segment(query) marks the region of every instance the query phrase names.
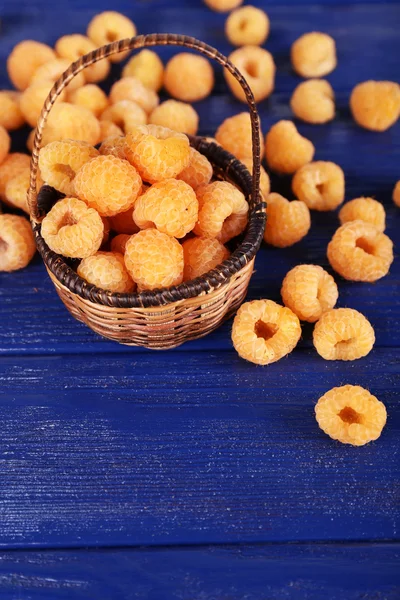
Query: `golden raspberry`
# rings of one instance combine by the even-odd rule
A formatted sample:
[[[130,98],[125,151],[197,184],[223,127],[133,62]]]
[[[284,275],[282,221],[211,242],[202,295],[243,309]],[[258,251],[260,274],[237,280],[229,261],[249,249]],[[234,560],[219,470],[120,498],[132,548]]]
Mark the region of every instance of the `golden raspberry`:
[[[120,13],[113,11],[105,11],[93,17],[88,26],[87,32],[87,36],[92,40],[96,47],[98,47],[126,38],[130,38],[136,36],[137,31],[134,23],[127,17]],[[114,63],[122,61],[129,53],[128,51],[109,56],[109,60]]]
[[[343,224],[349,221],[360,220],[370,223],[376,227],[379,231],[383,232],[385,229],[385,220],[386,216],[384,207],[380,202],[368,197],[360,197],[347,202],[341,209],[339,213],[339,217],[341,224]]]
[[[77,269],[77,274],[91,284],[111,292],[118,293],[130,293],[134,291],[136,287],[125,266],[123,255],[115,252],[106,252],[100,251],[93,255],[83,259]]]
[[[126,137],[126,155],[129,162],[135,166],[139,172],[143,180],[151,183],[175,177],[187,167],[190,161],[190,150],[189,141],[186,135],[171,130],[160,126],[152,125],[146,126],[138,126],[135,131],[130,132]]]
[[[214,11],[223,13],[228,12],[236,8],[242,4],[243,0],[204,0],[205,4]]]
[[[133,280],[137,283],[140,290],[150,290],[177,285],[182,282],[184,263],[182,247],[176,239],[155,229],[147,229],[136,234],[130,237],[126,244],[125,253],[125,264]]]
[[[136,224],[133,219],[133,214],[132,207],[126,211],[121,212],[109,218],[110,228],[119,234],[127,234],[131,235],[138,232],[139,228]]]
[[[125,133],[129,133],[130,131],[134,130],[137,125],[145,125],[147,122],[147,116],[144,110],[137,104],[129,100],[122,100],[107,108],[102,114],[100,118],[101,121],[110,121],[122,129]]]
[[[181,172],[177,175],[177,179],[184,181],[191,186],[195,190],[202,185],[206,185],[210,182],[213,175],[213,168],[211,164],[205,156],[193,148],[190,148],[190,161],[188,166]]]
[[[261,165],[260,178],[260,191],[264,199],[266,199],[270,192],[270,180],[268,175],[264,168]],[[241,161],[246,167],[252,176],[253,173],[253,159],[249,157],[241,158]]]
[[[321,315],[335,306],[338,298],[338,289],[333,277],[329,274],[321,267],[317,265],[303,264],[295,267],[288,272],[284,278],[281,290],[281,294],[284,304],[294,312],[301,320],[313,323],[320,319]]]
[[[110,100],[113,105],[121,101],[128,100],[138,105],[148,114],[153,111],[159,102],[159,97],[153,90],[146,88],[140,80],[134,77],[124,77],[113,84],[110,93]]]
[[[173,179],[167,179],[153,185],[150,189],[140,196],[135,204],[133,214],[133,218],[138,227],[142,229],[154,228],[173,237],[182,238],[192,230],[196,223],[198,216],[198,203],[195,192],[186,182]]]
[[[293,122],[285,120],[281,120],[271,127],[270,131],[266,134],[265,149],[267,162],[271,169],[278,172],[290,174],[294,173],[304,165],[312,160],[315,150],[314,146],[311,141],[301,136]]]
[[[28,265],[35,253],[36,249],[33,233],[30,224],[24,217],[8,214],[0,214],[0,272],[3,271],[9,272],[24,268]]]
[[[228,17],[225,24],[225,32],[229,41],[236,46],[253,45],[257,45],[261,46],[267,38],[269,33],[270,25],[269,19],[266,13],[262,10],[253,6],[244,6],[233,11]]]
[[[234,320],[232,330],[232,339],[235,349],[242,358],[259,365],[266,365],[277,361],[292,351],[299,341],[301,334],[301,326],[298,318],[289,308],[283,307],[270,300],[256,300],[243,304],[239,309]]]
[[[2,163],[6,158],[9,152],[11,144],[11,139],[6,129],[1,125],[0,126],[0,163]]]
[[[119,234],[114,238],[112,239],[111,244],[111,250],[112,252],[116,252],[121,254],[124,255],[127,241],[129,240],[131,236],[127,234]]]
[[[328,81],[320,79],[310,79],[299,84],[293,92],[290,102],[291,109],[295,116],[304,121],[309,123],[318,124],[325,123],[333,119],[335,115],[334,91]]]
[[[302,77],[320,77],[326,75],[334,70],[337,64],[336,53],[336,47],[334,39],[325,33],[317,32],[310,32],[303,35],[292,44],[291,51],[291,59],[294,70]]]
[[[345,360],[343,361],[355,360],[365,356],[371,351],[375,341],[375,336],[373,328],[365,316],[356,310],[348,308],[338,308],[329,310],[323,314],[317,322],[314,328],[313,339],[314,345],[318,353],[326,360]]]
[[[164,74],[164,86],[170,95],[179,100],[186,102],[193,102],[201,100],[210,95],[214,85],[214,72],[211,65],[207,59],[201,56],[188,53],[179,53],[170,59],[166,66]]]
[[[28,155],[20,153],[10,153],[0,166],[0,199],[5,200],[5,191],[7,183],[22,172],[30,168],[30,158]]]
[[[140,192],[142,184],[141,178],[135,168],[126,161],[111,155],[100,155],[83,165],[75,177],[75,188],[77,196],[99,212],[100,216],[112,216],[132,208]]]
[[[199,210],[198,221],[194,229],[196,235],[207,237],[216,238],[223,244],[243,232],[247,224],[248,216],[248,204],[242,192],[228,182],[224,181],[218,181],[199,188],[196,191],[199,204]]]
[[[99,152],[92,146],[87,143],[73,140],[54,141],[42,148],[39,154],[39,168],[44,181],[51,186],[68,196],[73,196],[75,193],[74,181],[77,173],[80,168],[91,159],[99,155]]]
[[[192,280],[210,271],[227,259],[230,255],[229,250],[215,238],[195,237],[185,241],[182,246],[184,254],[184,281]]]
[[[276,193],[271,193],[267,198],[267,220],[264,235],[265,242],[277,247],[287,247],[296,243],[306,236],[310,228],[311,224],[310,213],[308,208],[303,202],[296,200],[290,202],[282,196]]]
[[[164,67],[162,62],[158,55],[155,52],[148,49],[143,49],[130,59],[123,69],[122,73],[122,77],[133,77],[140,80],[146,88],[157,92],[161,89],[163,82]]]
[[[359,386],[351,385],[346,385],[330,389],[319,399],[315,407],[315,414],[319,427],[330,437],[343,443],[355,446],[361,446],[379,438],[386,423],[387,415],[385,405],[367,390]]]
[[[360,126],[373,131],[385,131],[390,127],[398,120],[400,113],[400,87],[398,83],[387,81],[375,81],[371,80],[359,84],[353,89],[350,99],[350,106],[353,117]]]
[[[272,55],[266,50],[257,46],[243,46],[230,54],[229,59],[239,70],[245,78],[253,93],[256,102],[260,102],[271,94],[274,88],[276,67]],[[240,84],[231,73],[225,69],[224,74],[226,81],[235,97],[245,103],[247,102],[245,94]]]
[[[23,115],[28,124],[32,127],[36,127],[37,122],[41,113],[45,101],[53,85],[52,81],[45,81],[43,82],[38,82],[29,86],[21,95],[20,100],[20,108]],[[66,94],[65,89],[61,93],[54,106],[65,100]]]
[[[374,282],[387,274],[393,259],[393,243],[385,234],[369,223],[359,220],[347,222],[338,228],[328,246],[327,255],[333,269],[346,279],[356,281]]]
[[[45,217],[42,222],[41,229],[41,233],[46,243],[51,250],[66,257],[75,258],[85,258],[96,253],[100,247],[103,239],[104,229],[104,224],[98,212],[92,208],[90,208],[82,201],[76,198],[67,197],[57,202]]]
[[[216,132],[215,137],[217,142],[226,150],[232,154],[237,158],[241,159],[249,157],[252,157],[252,137],[250,115],[246,112],[242,112],[232,117],[225,119]],[[264,152],[264,146],[262,136],[261,137],[261,157]]]
[[[110,143],[109,141],[112,137],[112,139],[119,138],[123,137],[124,133],[122,129],[116,125],[111,121],[100,121],[100,135],[99,142],[102,142],[102,146],[107,141],[106,147],[108,148]],[[104,151],[100,154],[107,154],[113,152],[106,152]],[[121,159],[125,157],[120,156]]]
[[[334,210],[343,202],[345,194],[345,180],[343,170],[333,162],[315,161],[301,167],[295,174],[292,181],[292,187],[293,193],[311,209],[322,211]]]
[[[125,154],[126,146],[125,137],[117,134],[106,138],[102,143],[99,149],[100,155],[112,155],[123,160],[126,160],[126,152]],[[100,123],[110,123],[112,122],[104,121]]]
[[[98,117],[105,111],[109,104],[107,96],[100,87],[94,84],[87,84],[69,94],[68,101],[72,103],[83,107],[89,110],[97,117]]]
[[[0,125],[4,127],[9,131],[20,128],[24,124],[25,120],[20,108],[20,95],[18,92],[2,90],[4,91],[0,91]]]
[[[62,58],[67,59],[71,63],[76,61],[83,56],[97,49],[97,46],[86,36],[79,34],[74,34],[72,35],[66,35],[62,37],[56,42],[55,49],[58,55]],[[87,83],[95,83],[103,80],[108,76],[110,69],[110,64],[108,59],[103,59],[89,66],[82,72]]]
[[[47,45],[31,40],[25,40],[16,45],[13,49],[7,60],[7,69],[9,77],[15,87],[20,90],[24,90],[30,85],[31,79],[35,71],[42,65],[56,58],[54,51]]]
[[[30,85],[34,85],[37,83],[49,82],[48,83],[54,84],[69,67],[71,63],[68,59],[64,59],[58,58],[41,65],[34,73],[30,82]],[[85,84],[85,78],[82,71],[76,75],[76,77],[68,84],[67,88],[68,92],[71,92]]]
[[[43,132],[42,146],[44,146],[51,142],[68,139],[87,142],[92,145],[97,145],[100,135],[100,127],[99,122],[94,115],[84,107],[61,102],[54,106],[49,114],[47,122]]]
[[[193,107],[189,104],[174,100],[167,100],[153,110],[149,117],[149,123],[169,128],[173,130],[191,135],[196,135],[199,123],[199,116]]]
[[[400,179],[396,184],[393,190],[392,198],[394,203],[396,206],[400,207]]]
[[[27,193],[30,181],[30,171],[29,167],[27,167],[17,175],[8,181],[5,188],[5,202],[9,205],[20,209],[29,214],[29,209],[27,201]]]

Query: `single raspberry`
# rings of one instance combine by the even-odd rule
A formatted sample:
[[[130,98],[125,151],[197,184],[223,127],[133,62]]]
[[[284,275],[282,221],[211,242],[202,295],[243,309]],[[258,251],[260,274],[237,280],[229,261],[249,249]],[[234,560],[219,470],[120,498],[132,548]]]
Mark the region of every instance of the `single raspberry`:
[[[30,170],[27,166],[26,169],[22,171],[14,177],[8,181],[5,187],[5,200],[6,204],[22,210],[28,214],[30,213],[27,201],[27,193],[30,181]]]
[[[0,165],[0,199],[5,200],[5,191],[7,183],[22,172],[30,169],[30,158],[28,155],[20,153],[10,153],[7,157]]]
[[[195,237],[185,241],[182,246],[184,254],[184,281],[192,280],[210,271],[227,259],[230,255],[229,250],[215,238]]]
[[[284,304],[294,312],[301,320],[313,323],[320,319],[321,315],[335,306],[338,298],[338,289],[333,277],[329,274],[321,267],[317,265],[303,264],[295,267],[288,272],[284,278],[281,290],[281,294]]]
[[[330,437],[343,443],[355,446],[361,446],[379,438],[387,419],[386,406],[368,391],[360,386],[350,385],[345,385],[333,388],[324,394],[318,401],[315,407],[315,414],[319,427]]]
[[[100,87],[94,84],[87,84],[69,94],[68,101],[72,103],[83,107],[89,110],[97,117],[98,117],[105,111],[109,104],[107,96]]]
[[[384,131],[391,127],[398,120],[400,113],[400,88],[399,84],[389,81],[375,81],[371,80],[356,85],[351,94],[350,99],[350,106],[353,117],[360,126],[373,131]]]
[[[0,164],[5,160],[9,152],[11,144],[11,139],[9,135],[7,130],[1,125],[0,126]]]
[[[131,235],[138,232],[139,228],[136,224],[133,219],[133,214],[132,207],[126,211],[121,212],[109,218],[109,221],[111,229],[119,234],[127,234]]]
[[[102,143],[99,149],[100,155],[112,155],[123,160],[127,160],[126,153],[126,145],[125,138],[121,135],[117,134],[106,138]],[[105,121],[101,123],[110,123]]]
[[[9,77],[15,87],[20,90],[26,89],[30,84],[34,72],[42,65],[56,58],[54,51],[47,45],[31,40],[24,40],[15,46],[12,51],[7,60],[7,69]]]
[[[291,51],[291,57],[292,65],[297,74],[303,77],[321,77],[333,71],[337,64],[335,40],[327,34],[319,32],[310,32],[303,35],[292,44]]]
[[[167,179],[155,184],[151,188],[138,198],[133,211],[133,218],[138,227],[142,229],[154,228],[173,237],[182,238],[194,228],[198,217],[198,203],[195,192],[186,182],[173,179]]]
[[[138,285],[140,291],[168,287],[176,285],[182,282],[184,263],[182,247],[176,239],[155,229],[147,229],[136,234],[130,237],[126,244],[125,253],[125,264],[132,278]]]
[[[335,110],[334,91],[328,81],[320,79],[310,79],[299,84],[293,92],[290,102],[291,109],[295,116],[304,121],[309,123],[318,124],[325,123],[332,120],[335,115]]]
[[[125,254],[126,244],[129,239],[131,236],[127,234],[119,234],[114,238],[112,239],[111,244],[111,251],[119,253],[123,255]]]
[[[205,4],[214,11],[223,13],[228,12],[236,8],[242,4],[243,0],[204,0]]]
[[[394,203],[396,206],[400,207],[400,179],[396,184],[393,190],[392,198]]]
[[[129,100],[122,100],[107,108],[102,114],[100,120],[110,121],[122,129],[126,133],[128,133],[136,128],[137,125],[143,125],[147,123],[147,116],[144,110],[137,104]]]
[[[177,175],[177,179],[184,181],[191,186],[195,190],[202,185],[206,185],[210,182],[213,175],[213,168],[211,164],[205,156],[193,148],[190,148],[190,161],[188,166],[181,172]]]
[[[242,192],[230,183],[225,181],[218,181],[198,188],[196,192],[199,203],[199,210],[198,221],[194,229],[196,235],[207,237],[216,238],[223,244],[243,232],[247,224],[248,218],[248,204]]]
[[[277,361],[292,351],[299,341],[301,334],[301,326],[298,318],[289,308],[283,307],[270,300],[256,300],[243,304],[239,309],[234,320],[232,330],[232,339],[235,349],[242,358],[259,365],[266,365]]]
[[[386,216],[384,207],[380,202],[368,197],[360,197],[347,202],[341,209],[339,213],[339,217],[341,224],[343,224],[349,221],[360,220],[370,223],[376,227],[379,231],[383,232],[385,229],[385,222]]]
[[[207,59],[202,56],[186,53],[179,53],[172,57],[167,64],[164,73],[164,86],[170,95],[179,100],[186,102],[193,102],[201,100],[209,96],[214,86],[214,72],[211,65]]]
[[[245,78],[253,93],[256,102],[260,102],[271,94],[274,88],[276,67],[272,55],[266,50],[257,46],[243,46],[230,54],[229,59],[239,70]],[[247,102],[245,94],[240,84],[231,73],[225,70],[224,74],[226,81],[235,97],[245,103]]]
[[[79,34],[74,34],[72,35],[66,35],[62,37],[56,42],[55,49],[60,58],[68,59],[69,63],[77,61],[81,57],[97,49],[97,46],[86,36]],[[108,76],[110,69],[110,64],[107,59],[103,59],[89,66],[82,72],[87,83],[95,83],[103,80]]]
[[[90,208],[82,201],[76,198],[64,198],[56,203],[42,221],[41,228],[41,233],[46,243],[51,250],[66,257],[75,258],[85,258],[96,253],[100,247],[102,242],[104,231],[104,224],[98,212],[92,208]]]
[[[167,100],[153,110],[149,117],[149,123],[169,128],[173,130],[191,135],[196,135],[199,123],[199,116],[193,107],[189,104],[174,100]]]
[[[29,86],[21,95],[20,100],[20,108],[23,115],[28,124],[32,127],[36,127],[37,122],[41,113],[45,101],[48,96],[53,84],[51,81],[46,81],[42,82],[38,82]],[[61,93],[54,106],[65,100],[66,96],[65,89]]]
[[[111,292],[118,293],[130,293],[134,291],[136,287],[125,266],[123,255],[115,252],[106,252],[100,251],[93,255],[83,259],[77,269],[78,275],[89,283]]]
[[[144,49],[132,57],[124,67],[122,73],[122,77],[133,77],[140,80],[146,88],[157,92],[161,89],[163,82],[164,67],[162,62],[158,55],[155,52],[148,49]]]
[[[111,155],[100,155],[83,165],[75,177],[75,188],[77,196],[99,212],[100,216],[112,216],[132,208],[141,190],[142,182],[138,173],[128,162]]]
[[[293,193],[311,209],[322,211],[334,210],[343,202],[345,194],[345,180],[343,170],[336,163],[321,161],[315,161],[301,167],[295,174],[292,181],[292,187]]]
[[[266,136],[265,145],[266,159],[271,169],[278,172],[290,174],[294,173],[303,166],[308,163],[313,159],[315,148],[311,141],[301,136],[293,122],[285,120],[281,120],[271,127]]]
[[[234,46],[255,45],[261,46],[268,37],[270,26],[269,18],[266,13],[262,10],[253,6],[244,6],[233,11],[228,17],[225,24],[225,32],[228,39]]]
[[[252,136],[250,116],[249,113],[243,112],[223,121],[217,130],[215,136],[217,142],[226,150],[236,157],[240,159],[251,157],[253,153],[252,146]],[[261,156],[264,152],[264,146],[262,136],[261,139]]]
[[[94,115],[84,107],[62,102],[55,104],[49,114],[47,122],[43,132],[42,146],[44,146],[53,141],[69,139],[87,142],[92,145],[97,145],[100,135],[100,126],[98,121]]]
[[[309,209],[303,202],[296,200],[290,202],[282,196],[276,193],[271,193],[267,198],[267,220],[264,235],[264,241],[274,246],[283,248],[290,246],[296,243],[306,236],[311,226],[311,221]]]
[[[147,114],[151,113],[159,103],[159,96],[152,90],[145,87],[139,79],[132,77],[124,77],[115,83],[114,83],[110,91],[110,100],[113,105],[121,101],[128,100],[140,106],[145,112]]]
[[[0,214],[0,271],[10,272],[26,267],[32,259],[36,250],[33,234],[30,224],[24,217],[8,214]]]
[[[378,280],[387,274],[393,259],[393,243],[388,237],[371,224],[360,220],[347,222],[338,228],[328,246],[327,255],[332,268],[343,277],[349,280],[371,282]]]
[[[143,180],[151,183],[175,177],[187,167],[190,161],[190,149],[188,137],[183,134],[155,125],[149,125],[147,126],[139,126],[133,131],[126,136],[126,155],[129,162],[135,166],[139,172]]]
[[[107,140],[107,145],[103,147],[109,147],[109,140],[112,139],[119,138],[123,137],[124,133],[122,129],[110,121],[100,121],[100,135],[99,142],[102,142],[102,146]],[[106,152],[103,151],[99,153],[103,154],[111,153],[113,152]],[[121,155],[120,158],[124,158]]]
[[[68,59],[64,59],[58,58],[41,65],[34,73],[31,80],[30,85],[34,85],[37,83],[49,82],[48,83],[54,84],[69,67],[71,63]],[[68,84],[67,88],[68,92],[72,92],[85,84],[85,78],[82,71],[75,76],[75,78]]]
[[[260,191],[264,199],[266,199],[270,192],[270,179],[267,173],[264,168],[260,165]],[[253,159],[249,157],[241,158],[241,161],[246,167],[252,176],[253,173]]]
[[[355,360],[365,356],[372,350],[375,340],[375,335],[374,330],[366,317],[356,310],[348,308],[330,309],[322,315],[315,325],[313,335],[313,341],[318,354],[327,360],[342,360],[346,361]]]
[[[88,26],[87,32],[87,36],[92,40],[96,47],[98,47],[126,38],[130,38],[136,36],[137,31],[134,23],[127,17],[120,13],[113,11],[105,11],[93,17]],[[122,61],[130,53],[127,51],[110,56],[109,60],[114,63]]]
[[[4,127],[9,131],[19,129],[24,124],[25,120],[20,107],[20,93],[13,91],[8,91],[4,90],[0,92],[0,125]]]

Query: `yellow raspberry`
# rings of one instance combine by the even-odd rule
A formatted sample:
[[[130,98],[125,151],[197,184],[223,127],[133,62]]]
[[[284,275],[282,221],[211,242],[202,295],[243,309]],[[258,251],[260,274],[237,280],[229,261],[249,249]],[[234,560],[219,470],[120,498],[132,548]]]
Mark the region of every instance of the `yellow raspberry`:
[[[184,181],[188,184],[195,190],[202,185],[206,185],[210,182],[213,175],[213,167],[206,157],[193,148],[190,148],[190,161],[188,166],[181,172],[177,175],[177,179]]]
[[[71,63],[76,61],[83,56],[97,49],[97,46],[86,36],[79,34],[74,34],[72,35],[66,35],[62,37],[56,42],[55,49],[58,55],[62,58],[67,59]],[[103,80],[108,76],[110,69],[110,64],[107,59],[103,59],[84,69],[83,74],[87,83],[95,83]]]
[[[131,236],[127,234],[118,234],[116,237],[111,240],[111,251],[119,253],[123,255],[125,254],[126,244],[128,240],[129,240]]]
[[[266,13],[262,10],[253,6],[244,6],[233,11],[228,17],[225,24],[225,32],[228,39],[234,46],[255,45],[261,46],[268,37],[270,25],[269,19]]]
[[[201,56],[188,53],[179,53],[170,59],[166,66],[164,74],[164,86],[170,95],[179,100],[186,102],[193,102],[201,100],[209,96],[214,86],[214,72],[211,65],[207,59]]]
[[[255,300],[242,305],[235,316],[232,329],[232,339],[235,349],[242,358],[259,365],[267,365],[277,361],[289,353],[296,347],[301,335],[301,326],[298,318],[289,308],[283,307],[270,300]]]
[[[39,166],[41,174],[46,183],[68,196],[73,196],[75,193],[74,181],[77,173],[80,168],[91,159],[99,155],[99,152],[92,146],[87,143],[73,140],[54,141],[47,145],[40,150],[39,159]]]
[[[252,157],[252,139],[250,115],[246,111],[229,118],[225,119],[216,132],[215,137],[217,142],[226,150],[232,154],[237,158],[241,159],[249,157]],[[261,156],[264,152],[264,146],[261,134]]]
[[[133,214],[132,207],[126,211],[121,212],[109,218],[110,228],[119,234],[127,234],[131,235],[138,232],[139,228],[136,224],[133,219]]]
[[[129,100],[122,100],[107,108],[102,114],[100,118],[101,121],[110,121],[122,129],[126,133],[128,133],[136,128],[137,125],[145,125],[147,122],[147,116],[144,110],[137,104]]]
[[[11,139],[6,129],[1,125],[0,126],[0,164],[5,160],[9,152],[11,144]]]
[[[54,51],[47,45],[31,40],[24,40],[15,46],[12,51],[7,60],[7,69],[9,77],[15,87],[20,90],[25,90],[30,84],[33,75],[40,66],[56,58]]]
[[[151,186],[149,190],[139,197],[135,205],[133,213],[133,218],[138,227],[142,229],[154,228],[173,237],[182,238],[194,228],[198,217],[198,203],[195,192],[186,182],[173,179],[167,179]]]
[[[199,205],[199,210],[198,221],[194,229],[194,233],[200,236],[216,238],[223,244],[243,232],[247,224],[248,218],[248,204],[242,192],[228,182],[224,181],[218,181],[198,188],[196,192]]]
[[[293,193],[311,209],[319,211],[325,211],[334,210],[343,202],[345,194],[345,180],[343,170],[333,162],[315,161],[301,167],[295,174],[292,181],[292,187]]]
[[[184,254],[184,281],[192,280],[210,271],[227,259],[230,255],[229,250],[215,238],[195,237],[185,241],[182,246]]]
[[[94,84],[87,84],[82,87],[72,92],[68,97],[68,101],[72,103],[83,107],[89,110],[97,117],[98,117],[105,111],[109,104],[107,96],[100,87]]]
[[[158,55],[155,52],[148,49],[143,49],[130,59],[123,69],[122,73],[122,77],[133,77],[140,80],[146,88],[157,92],[161,89],[163,82],[164,67],[162,62]]]
[[[46,81],[42,82],[38,82],[29,86],[21,95],[20,100],[20,108],[23,115],[28,124],[32,127],[36,127],[37,122],[41,113],[45,101],[48,96],[53,84],[51,81]],[[66,94],[65,89],[61,93],[54,106],[65,100]]]
[[[117,134],[106,138],[102,143],[99,149],[100,155],[112,155],[123,160],[127,160],[126,155],[126,143],[125,138],[121,135]],[[100,123],[110,123],[112,122],[104,121]]]
[[[293,122],[284,120],[281,120],[271,127],[270,131],[266,134],[265,149],[267,162],[271,169],[278,172],[290,174],[294,173],[304,165],[312,160],[314,155],[315,149],[311,141],[301,136]]]
[[[315,407],[315,414],[319,427],[330,437],[343,443],[355,446],[361,446],[379,438],[387,419],[386,406],[368,391],[360,386],[350,385],[345,385],[333,388],[324,394],[318,401]]]
[[[296,200],[290,202],[282,196],[276,193],[270,193],[266,200],[267,204],[267,220],[264,235],[264,241],[274,246],[283,248],[293,245],[307,235],[311,225],[310,213],[308,208],[303,202]]]
[[[113,105],[121,101],[129,100],[140,106],[145,112],[147,114],[151,113],[159,103],[159,97],[155,92],[145,87],[139,79],[132,77],[124,77],[115,83],[114,83],[110,91],[110,100]]]
[[[365,316],[356,310],[348,308],[338,308],[329,310],[323,314],[317,322],[314,328],[313,339],[314,345],[318,353],[326,360],[340,360],[349,361],[358,359],[367,355],[373,347],[375,340],[375,336],[373,328]]]
[[[256,102],[260,102],[271,94],[274,88],[276,67],[272,55],[266,50],[257,46],[249,46],[241,47],[230,54],[229,59],[239,70],[245,78],[253,93]],[[245,103],[247,102],[245,94],[240,84],[231,73],[225,69],[224,74],[226,81],[235,97]]]
[[[47,122],[43,132],[42,146],[44,146],[51,142],[68,139],[80,141],[84,141],[92,145],[97,145],[100,135],[100,127],[99,122],[94,115],[84,107],[61,102],[54,106],[49,114]]]
[[[110,139],[120,138],[123,137],[124,133],[122,129],[116,125],[111,121],[100,121],[100,135],[99,142],[102,142],[102,147],[105,142],[107,142],[104,148],[108,148],[110,143]],[[113,152],[106,152],[104,151],[100,154],[107,154]],[[123,156],[119,156],[120,158],[124,158]]]
[[[34,85],[37,83],[49,82],[48,83],[54,84],[69,67],[71,63],[68,59],[64,59],[58,58],[41,65],[34,73],[30,82],[30,85]],[[71,92],[85,84],[85,78],[82,71],[76,75],[76,77],[68,84],[67,88],[68,92]]]
[[[284,304],[294,312],[301,320],[313,323],[319,320],[324,313],[334,307],[338,298],[338,289],[333,277],[318,265],[304,264],[295,267],[288,272],[284,278],[281,290],[281,294]]]
[[[347,222],[338,228],[328,246],[327,255],[332,268],[343,277],[348,280],[370,282],[376,281],[387,274],[393,259],[393,244],[389,237],[370,224],[360,220]]]
[[[88,207],[84,202],[76,198],[68,197],[58,201],[44,218],[41,225],[41,233],[46,243],[51,250],[66,257],[75,258],[85,258],[96,253],[100,247],[103,239],[104,229],[104,224],[98,212],[92,208]]]
[[[385,229],[385,220],[386,216],[384,207],[380,202],[368,197],[360,197],[347,202],[341,209],[339,213],[339,217],[341,224],[343,224],[349,221],[360,220],[370,223],[376,227],[379,231],[383,232]]]
[[[192,106],[189,104],[174,100],[167,100],[153,110],[149,117],[149,123],[169,128],[173,130],[191,135],[196,135],[199,123],[199,116]]]
[[[243,0],[204,0],[205,4],[214,11],[223,13],[228,12],[236,8],[242,4]]]
[[[5,191],[7,183],[22,172],[30,168],[30,158],[28,155],[20,153],[10,153],[0,166],[0,199],[5,200]]]
[[[29,209],[27,201],[27,193],[30,181],[30,170],[27,166],[27,168],[8,181],[5,188],[5,202],[9,205],[20,209],[29,214]]]
[[[126,136],[126,155],[129,162],[135,166],[144,181],[151,183],[155,183],[164,179],[174,178],[186,168],[190,161],[190,150],[189,141],[186,135],[155,125],[150,125],[146,126],[139,126],[133,131]]]
[[[4,90],[0,92],[0,125],[4,127],[9,131],[19,129],[24,124],[25,120],[20,107],[20,95],[18,92]]]
[[[393,190],[392,198],[394,203],[396,206],[400,207],[400,179],[396,184]]]
[[[270,192],[270,178],[265,170],[261,165],[260,170],[260,191],[264,199],[266,199]],[[252,176],[253,173],[253,159],[249,157],[241,158],[241,161],[246,167]]]
[[[295,116],[304,121],[309,123],[318,124],[326,123],[334,118],[335,114],[334,92],[331,85],[326,80],[318,79],[310,79],[299,84],[293,92],[290,102],[291,109]]]
[[[115,252],[106,252],[100,251],[93,255],[83,259],[77,269],[77,274],[89,283],[111,292],[118,293],[130,293],[134,291],[136,287],[125,266],[123,255]]]
[[[319,32],[310,32],[303,35],[292,44],[291,51],[291,57],[292,65],[297,74],[303,77],[320,77],[326,75],[334,70],[337,64],[335,40],[327,34]]]
[[[136,234],[130,237],[126,244],[125,253],[125,264],[133,280],[138,284],[139,290],[153,290],[159,288],[164,288],[177,285],[182,282],[184,263],[182,247],[176,239],[155,229],[147,229]]]
[[[96,47],[102,46],[119,40],[136,36],[137,31],[134,23],[127,17],[120,13],[113,11],[105,11],[93,17],[88,26],[87,32],[87,36],[92,40]],[[114,63],[122,61],[129,53],[128,51],[109,56],[109,60]]]
[[[9,272],[24,268],[29,264],[35,254],[36,248],[33,233],[30,224],[24,217],[8,214],[0,214],[0,271]]]
[[[389,81],[375,81],[371,80],[356,85],[351,94],[350,99],[350,106],[353,117],[360,126],[373,131],[384,131],[394,125],[398,119],[400,114],[400,88],[399,84]]]

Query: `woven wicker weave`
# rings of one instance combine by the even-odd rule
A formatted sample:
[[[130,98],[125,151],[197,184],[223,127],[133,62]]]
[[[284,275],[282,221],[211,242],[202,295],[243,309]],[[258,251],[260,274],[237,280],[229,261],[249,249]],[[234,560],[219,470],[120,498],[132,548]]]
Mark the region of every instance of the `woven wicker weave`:
[[[30,185],[28,197],[32,223],[38,249],[59,295],[71,314],[103,336],[124,344],[144,346],[150,348],[172,348],[185,342],[205,335],[215,329],[238,308],[246,293],[252,272],[256,253],[261,243],[265,224],[265,203],[261,201],[259,190],[260,166],[260,143],[259,118],[251,90],[240,73],[229,60],[212,47],[190,37],[171,34],[152,34],[114,42],[84,56],[70,66],[54,85],[46,101],[37,125],[32,157]],[[248,226],[243,240],[227,260],[212,271],[199,278],[168,289],[143,292],[139,294],[112,293],[98,288],[81,279],[63,258],[50,250],[41,235],[40,222],[58,196],[56,191],[45,185],[37,195],[36,190],[38,158],[43,132],[49,112],[60,93],[77,74],[89,65],[115,53],[155,45],[176,45],[195,49],[207,57],[215,60],[233,74],[243,87],[248,101],[252,127],[253,151],[253,178],[242,163],[216,144],[197,137],[191,139],[191,144],[208,158],[213,165],[215,177],[233,182],[240,187],[248,200],[250,206]]]

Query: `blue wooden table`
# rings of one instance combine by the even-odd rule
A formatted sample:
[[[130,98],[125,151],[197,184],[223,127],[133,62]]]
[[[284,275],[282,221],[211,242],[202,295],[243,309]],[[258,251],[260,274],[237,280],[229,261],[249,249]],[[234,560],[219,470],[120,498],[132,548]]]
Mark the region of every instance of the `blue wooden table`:
[[[149,599],[153,600],[390,599],[400,598],[398,528],[400,356],[400,261],[396,260],[388,276],[375,284],[356,284],[337,279],[340,291],[339,306],[355,307],[367,316],[376,330],[376,346],[367,358],[352,363],[326,362],[315,353],[311,341],[312,327],[305,327],[299,347],[288,357],[264,369],[242,361],[231,347],[229,322],[212,335],[172,351],[158,353],[121,346],[102,339],[67,314],[37,257],[24,272],[0,275],[0,307],[0,599],[5,600]],[[253,3],[268,10],[272,30],[266,45],[277,62],[276,92],[259,106],[264,133],[277,120],[291,117],[288,100],[299,80],[290,70],[289,45],[305,31],[320,30],[331,34],[337,41],[338,67],[328,78],[336,92],[338,115],[333,122],[320,127],[298,123],[299,130],[316,144],[316,158],[341,164],[346,174],[346,200],[362,195],[376,196],[386,206],[389,237],[400,243],[400,211],[391,203],[391,190],[400,176],[400,123],[380,135],[357,128],[347,108],[350,89],[365,79],[400,80],[400,6],[397,2],[360,4],[264,2]],[[0,42],[1,87],[7,86],[5,59],[15,43],[27,37],[53,44],[62,34],[84,32],[91,15],[110,6],[131,16],[141,33],[169,31],[197,36],[226,53],[232,51],[223,34],[224,16],[210,12],[199,0],[138,0],[96,1],[2,0]],[[358,449],[334,442],[318,429],[313,413],[316,400],[331,387],[346,383],[365,385],[386,405],[389,418],[380,440]],[[284,251],[264,246],[259,254],[248,297],[280,300],[280,284],[288,269],[303,261],[327,266],[326,246],[338,224],[336,213],[312,214],[312,231],[302,242]],[[244,109],[228,92],[219,69],[214,95],[198,105],[202,134],[213,134],[223,119]],[[22,150],[27,131],[13,135],[13,150]],[[288,192],[287,180],[273,178],[274,189]],[[161,54],[166,60],[172,51],[163,47]]]

